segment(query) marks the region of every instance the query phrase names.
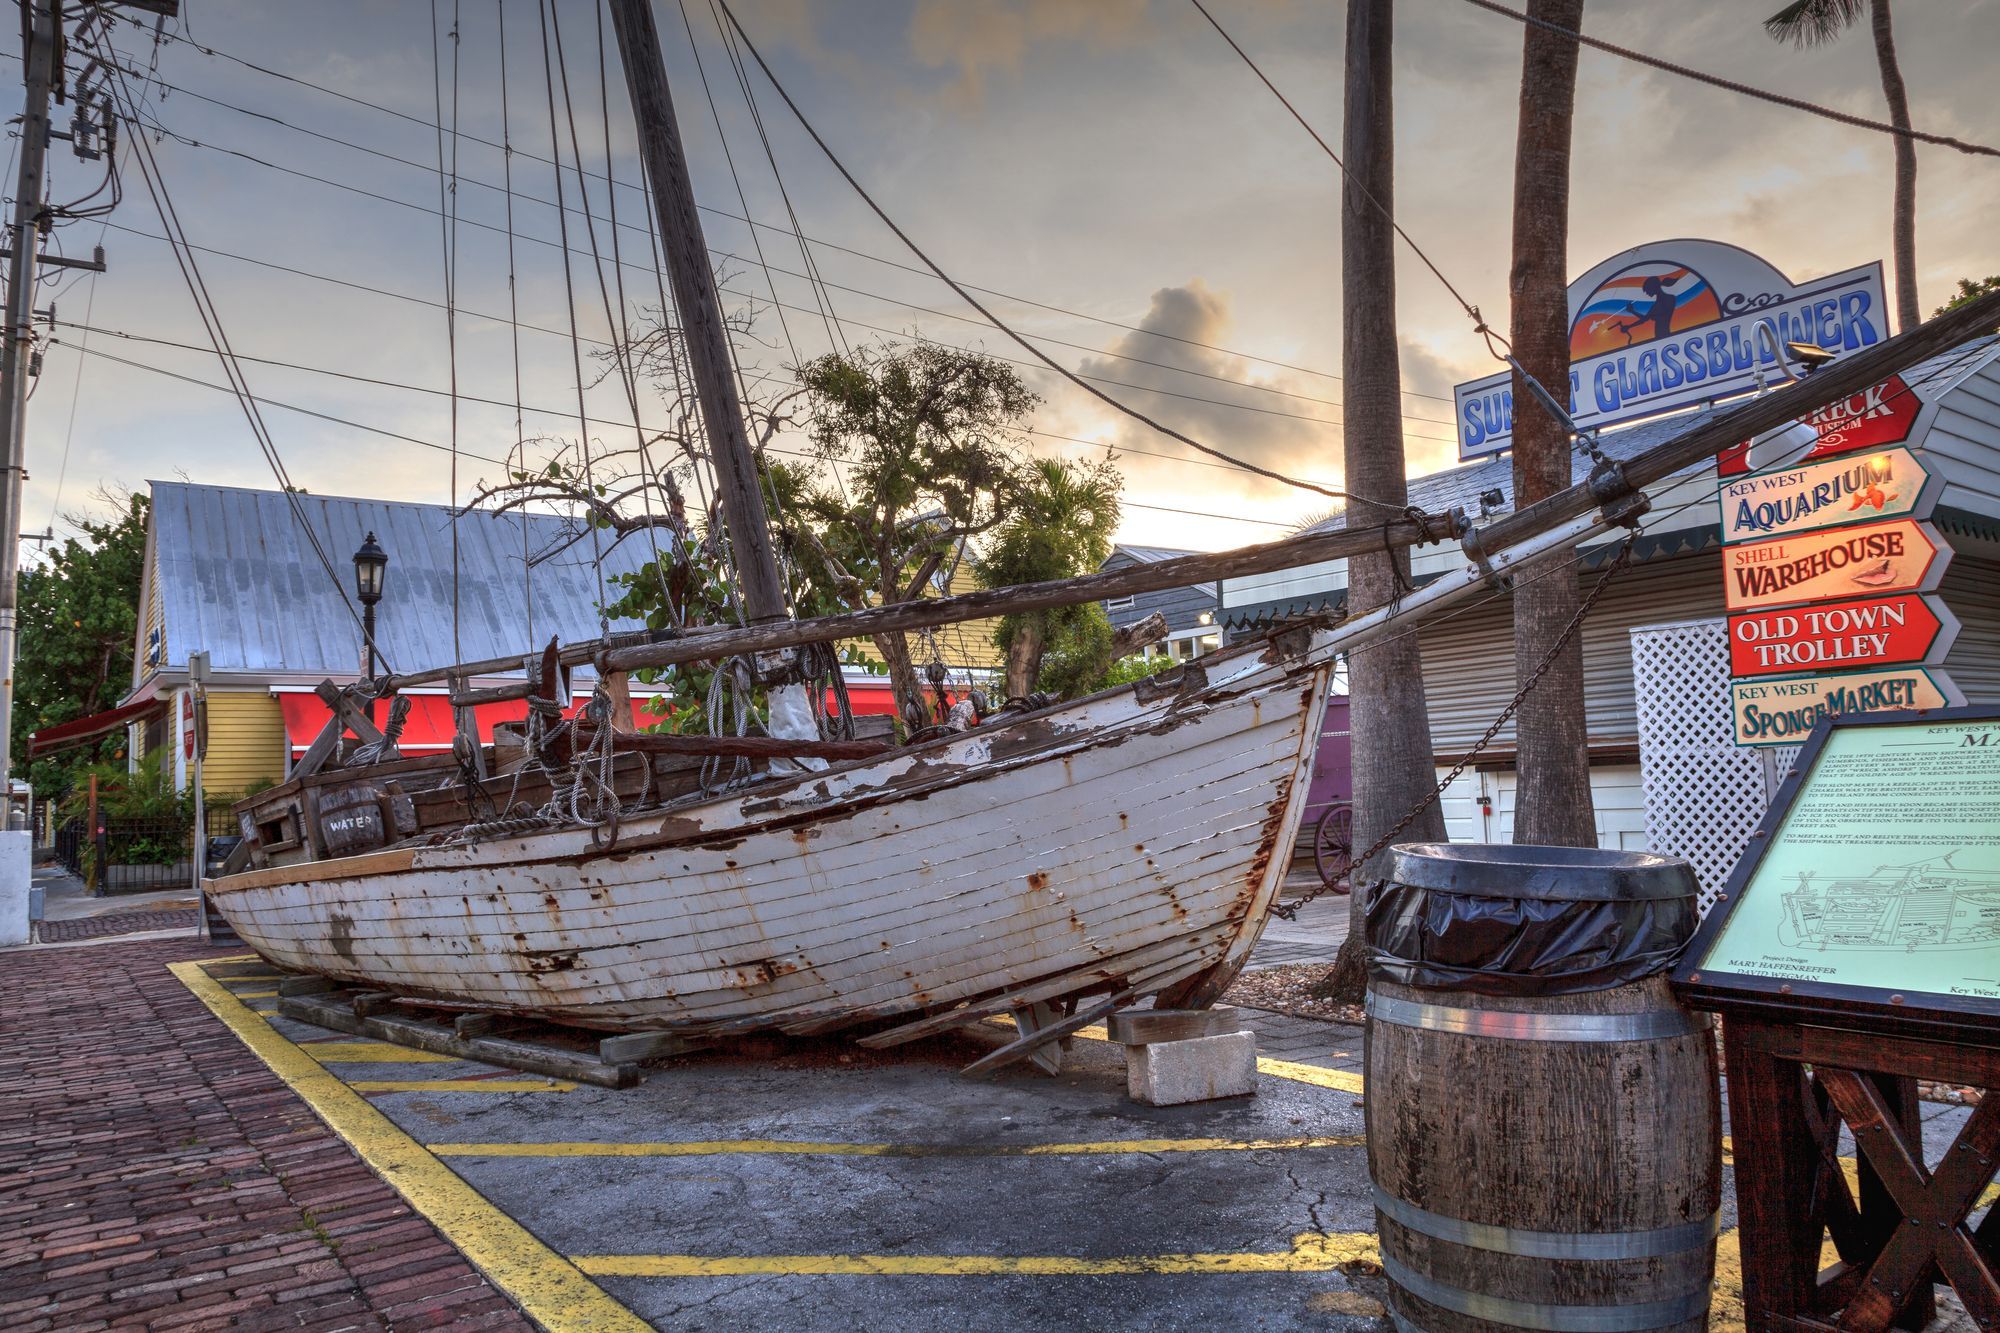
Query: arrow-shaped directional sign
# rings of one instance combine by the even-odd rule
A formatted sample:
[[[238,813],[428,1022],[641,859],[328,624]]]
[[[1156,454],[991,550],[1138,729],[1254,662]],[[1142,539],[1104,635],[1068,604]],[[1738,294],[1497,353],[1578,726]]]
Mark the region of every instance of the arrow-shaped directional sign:
[[[1732,544],[1897,517],[1928,518],[1944,480],[1928,471],[1917,454],[1903,445],[1879,451],[1783,467],[1723,482],[1719,491],[1722,541]]]
[[[1938,598],[1914,594],[1834,602],[1733,615],[1728,618],[1732,677],[1786,675],[1817,670],[1849,670],[1942,661],[1959,633],[1959,622]]]
[[[1834,598],[1933,590],[1951,559],[1951,549],[1929,523],[1904,518],[1885,522],[1823,529],[1727,547],[1724,552],[1725,604],[1729,611],[1745,611]]]
[[[1800,744],[1822,716],[1887,710],[1930,709],[1964,705],[1964,697],[1943,670],[1927,667],[1896,667],[1879,670],[1733,681],[1731,690],[1736,744],[1747,746]]]

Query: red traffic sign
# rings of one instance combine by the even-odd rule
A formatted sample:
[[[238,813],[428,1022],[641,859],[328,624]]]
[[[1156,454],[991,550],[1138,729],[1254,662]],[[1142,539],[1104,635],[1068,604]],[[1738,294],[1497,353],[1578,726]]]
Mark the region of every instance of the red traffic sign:
[[[1836,598],[1931,590],[1951,560],[1951,549],[1929,523],[1904,518],[1891,521],[1810,531],[1727,547],[1723,553],[1726,609],[1740,611]]]
[[[1957,636],[1960,624],[1937,597],[1908,593],[1888,597],[1859,599],[1731,615],[1728,620],[1732,677],[1755,677],[1825,670],[1850,670],[1942,660]]]

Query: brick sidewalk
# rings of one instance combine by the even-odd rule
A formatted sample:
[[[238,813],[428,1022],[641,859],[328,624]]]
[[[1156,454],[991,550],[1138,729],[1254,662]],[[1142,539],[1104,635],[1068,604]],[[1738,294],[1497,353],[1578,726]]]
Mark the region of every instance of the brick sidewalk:
[[[381,1329],[530,1327],[512,1305],[340,1141],[164,968],[167,961],[228,954],[182,939],[9,954],[0,964],[0,1312],[0,1326],[18,1333],[124,1326],[156,1329],[277,1328]]]
[[[168,911],[116,913],[60,920],[44,920],[37,925],[38,937],[43,943],[62,943],[148,931],[178,929],[192,930],[200,923],[197,910],[190,908]]]

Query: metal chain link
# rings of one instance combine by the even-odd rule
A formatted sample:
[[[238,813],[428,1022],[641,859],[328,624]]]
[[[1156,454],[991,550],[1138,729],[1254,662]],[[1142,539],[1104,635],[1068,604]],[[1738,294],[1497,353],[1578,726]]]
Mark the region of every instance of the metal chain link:
[[[1627,566],[1639,533],[1637,527],[1632,528],[1618,551],[1539,663],[1480,738],[1433,789],[1360,856],[1349,860],[1349,870],[1367,865],[1439,799],[1443,793],[1491,743],[1554,664],[1561,651],[1574,636],[1612,579]],[[1323,881],[1321,885],[1287,904],[1272,907],[1272,915],[1288,921],[1296,920],[1298,912],[1306,905],[1333,890],[1333,883]]]

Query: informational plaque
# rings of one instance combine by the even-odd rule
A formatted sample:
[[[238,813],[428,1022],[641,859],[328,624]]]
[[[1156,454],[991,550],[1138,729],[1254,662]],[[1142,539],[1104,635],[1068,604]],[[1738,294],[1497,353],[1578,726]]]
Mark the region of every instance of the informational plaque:
[[[1964,709],[1835,717],[1823,723],[1717,906],[1675,976],[1709,990],[1741,985],[1793,995],[1826,994],[1902,1007],[2000,1013],[2000,709]]]

